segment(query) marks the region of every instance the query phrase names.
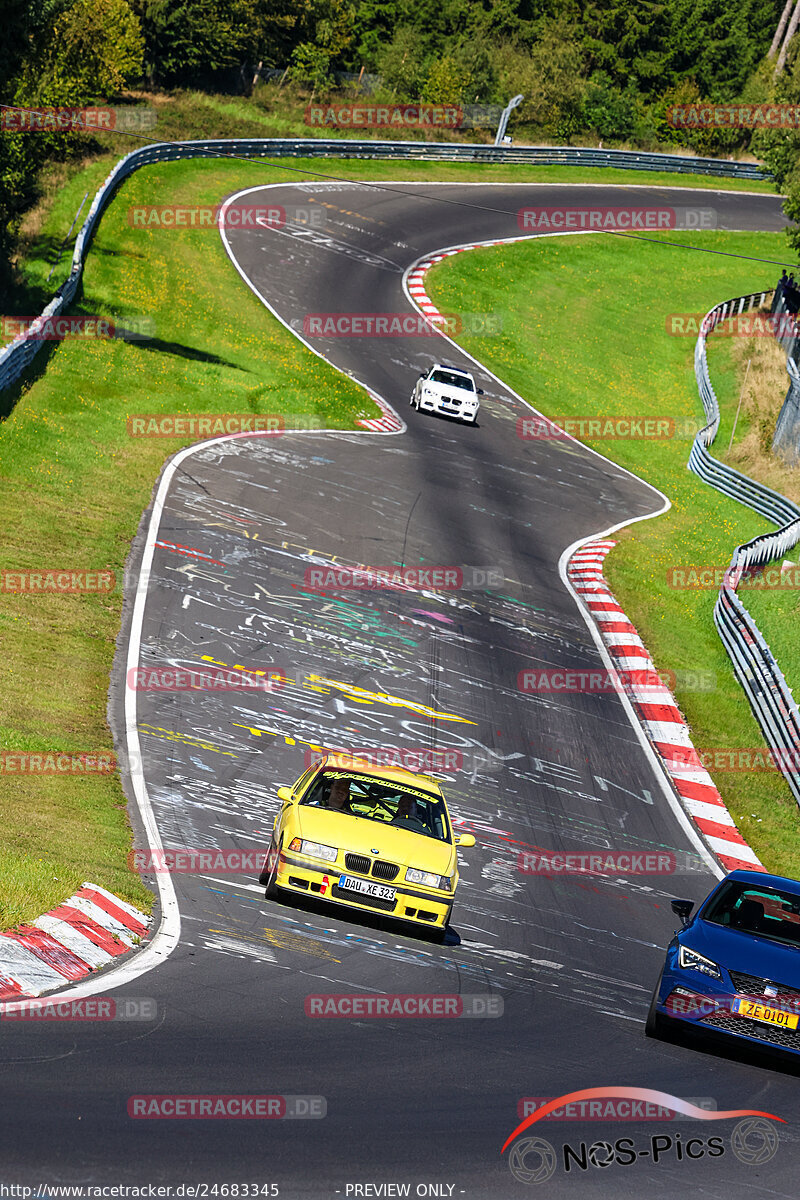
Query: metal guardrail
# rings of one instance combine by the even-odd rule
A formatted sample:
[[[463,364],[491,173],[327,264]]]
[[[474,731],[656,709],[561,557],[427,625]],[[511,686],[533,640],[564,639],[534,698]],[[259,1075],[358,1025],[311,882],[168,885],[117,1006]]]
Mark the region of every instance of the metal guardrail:
[[[733,299],[712,309],[703,321],[695,350],[695,368],[697,383],[709,423],[696,434],[688,465],[706,483],[760,513],[780,528],[736,547],[714,608],[714,621],[722,641],[767,742],[799,805],[800,801],[800,712],[790,689],[772,653],[736,591],[743,577],[758,574],[767,564],[779,558],[800,541],[800,508],[784,497],[713,458],[708,451],[717,434],[720,417],[718,402],[708,374],[705,337],[720,321],[754,307],[764,307],[769,291]]]
[[[795,311],[796,297],[792,297],[792,308],[787,304],[785,290],[779,286],[775,292],[771,313],[775,323],[774,336],[787,354],[786,367],[790,382],[775,428],[771,450],[782,457],[785,463],[793,468],[800,458],[800,373],[795,362],[800,352],[800,325]]]
[[[58,316],[74,298],[81,277],[86,251],[99,218],[120,182],[138,168],[152,164],[189,158],[227,155],[246,158],[315,157],[379,158],[513,164],[612,166],[631,169],[669,171],[751,179],[771,178],[756,164],[664,154],[649,154],[627,151],[548,147],[497,147],[480,144],[361,140],[342,137],[330,139],[220,139],[174,143],[158,143],[135,150],[119,161],[96,194],[87,218],[76,239],[70,275],[43,312],[39,320],[0,352],[0,392],[18,380],[43,345],[36,332],[45,318]]]

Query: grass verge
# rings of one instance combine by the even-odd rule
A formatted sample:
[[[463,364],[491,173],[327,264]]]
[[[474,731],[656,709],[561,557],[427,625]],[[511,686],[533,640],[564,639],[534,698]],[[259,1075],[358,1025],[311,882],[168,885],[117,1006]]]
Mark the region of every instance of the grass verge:
[[[442,311],[498,312],[504,317],[501,336],[461,339],[466,348],[545,414],[554,418],[593,416],[671,417],[680,431],[692,417],[699,428],[701,408],[693,372],[694,337],[667,336],[670,313],[704,313],[720,300],[774,285],[773,273],[767,266],[642,242],[585,235],[480,250],[447,260],[429,274],[429,292]],[[646,479],[669,496],[673,508],[657,521],[641,522],[615,535],[619,544],[606,561],[609,583],[645,641],[658,669],[677,672],[676,698],[690,725],[697,749],[765,746],[711,620],[717,590],[675,588],[674,570],[696,565],[728,564],[734,546],[765,530],[763,519],[708,487],[685,469],[691,440],[677,437],[653,442],[626,440],[588,442],[597,450]],[[715,781],[742,831],[769,869],[791,875],[800,873],[800,813],[781,775],[714,772]],[[783,242],[781,234],[702,234],[702,247],[762,257],[779,257]],[[725,422],[730,422],[737,398],[736,384],[724,380],[711,363]],[[692,678],[700,668],[709,673],[714,686],[696,691]],[[689,238],[671,233],[667,239],[677,247]]]

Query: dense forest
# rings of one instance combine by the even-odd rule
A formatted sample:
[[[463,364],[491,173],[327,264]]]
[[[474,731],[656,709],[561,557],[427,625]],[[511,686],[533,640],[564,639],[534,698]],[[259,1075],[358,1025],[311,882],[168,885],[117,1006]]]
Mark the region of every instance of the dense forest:
[[[648,148],[684,148],[700,154],[754,153],[766,160],[782,185],[792,188],[794,211],[800,217],[800,189],[795,178],[800,136],[792,132],[766,134],[739,129],[674,130],[666,120],[667,108],[678,102],[800,100],[800,57],[793,43],[784,71],[774,80],[774,63],[767,56],[784,5],[781,0],[435,0],[205,0],[6,0],[0,62],[3,104],[24,106],[81,105],[114,98],[129,88],[248,91],[256,70],[280,69],[289,80],[318,96],[335,93],[340,72],[365,72],[377,80],[377,95],[385,100],[505,104],[512,94],[525,94],[514,123],[537,140],[567,142],[580,137]],[[50,158],[75,154],[82,135],[5,133],[0,141],[0,235],[5,262],[16,218],[31,201],[38,169]]]

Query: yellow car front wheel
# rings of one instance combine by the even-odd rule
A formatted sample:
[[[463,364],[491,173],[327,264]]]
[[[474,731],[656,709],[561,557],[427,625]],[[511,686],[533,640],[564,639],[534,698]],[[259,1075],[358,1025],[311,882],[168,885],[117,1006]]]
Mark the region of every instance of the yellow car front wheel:
[[[280,847],[276,847],[274,841],[271,842],[267,855],[264,872],[262,873],[261,882],[265,883],[265,898],[273,900],[278,899],[279,891],[276,882],[279,860],[283,842],[283,837],[281,839]]]

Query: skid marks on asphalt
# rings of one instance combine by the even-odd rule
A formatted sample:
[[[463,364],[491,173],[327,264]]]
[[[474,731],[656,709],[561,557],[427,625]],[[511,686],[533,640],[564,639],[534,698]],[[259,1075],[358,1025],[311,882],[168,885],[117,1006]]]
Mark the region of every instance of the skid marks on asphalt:
[[[235,918],[229,905],[223,923],[210,917],[212,924],[206,943],[209,949],[252,957],[282,951],[274,965],[314,975],[318,973],[304,964],[305,957],[325,958],[338,964],[356,952],[428,971],[432,968],[458,974],[460,991],[466,985],[507,993],[533,995],[539,990],[602,1013],[630,1021],[640,1021],[650,988],[623,978],[612,977],[555,960],[547,943],[529,943],[530,952],[513,950],[464,936],[458,951],[441,945],[428,947],[410,940],[397,940],[390,935],[383,938],[341,925],[322,925],[282,911],[273,904],[266,908],[253,897],[242,895],[242,890],[261,893],[261,888],[233,883],[210,891],[219,896],[253,905],[256,910],[250,918]],[[468,924],[466,917],[486,918],[485,908],[467,903],[458,907],[464,917],[463,932],[480,932],[483,926]],[[368,990],[346,978],[332,981],[357,990]],[[232,929],[233,924],[247,925],[241,934]],[[302,967],[291,960],[294,954],[301,954]],[[601,952],[606,954],[608,946],[600,938]],[[259,925],[266,916],[270,926]]]
[[[302,954],[337,963],[341,962],[328,948],[308,937],[288,931],[275,930],[265,927],[259,932],[251,930],[247,932],[238,931],[227,928],[210,928],[208,937],[204,938],[203,944],[206,949],[260,958],[264,962],[278,963],[276,950],[290,951],[294,954]]]

